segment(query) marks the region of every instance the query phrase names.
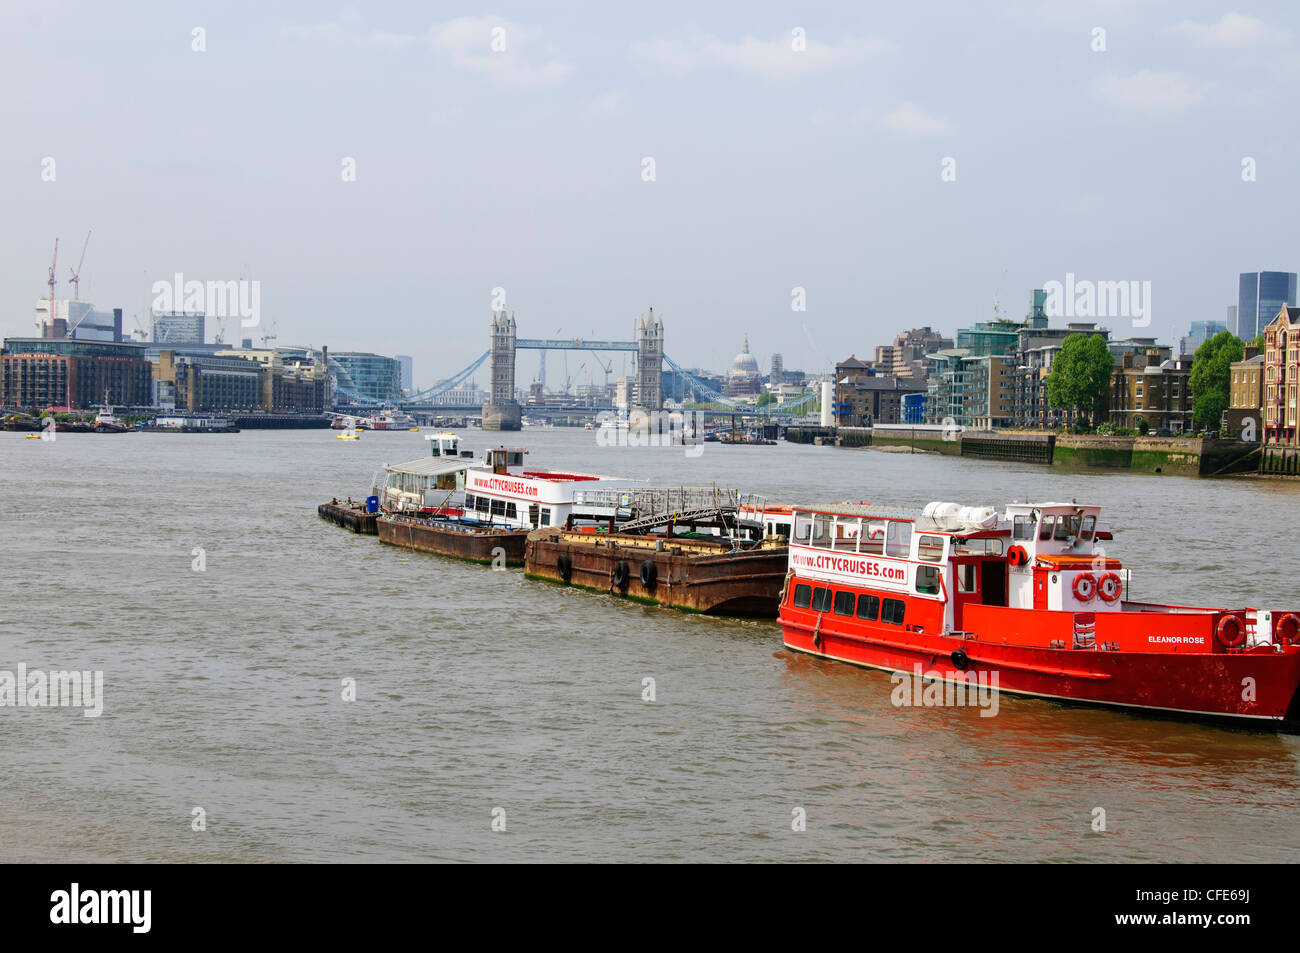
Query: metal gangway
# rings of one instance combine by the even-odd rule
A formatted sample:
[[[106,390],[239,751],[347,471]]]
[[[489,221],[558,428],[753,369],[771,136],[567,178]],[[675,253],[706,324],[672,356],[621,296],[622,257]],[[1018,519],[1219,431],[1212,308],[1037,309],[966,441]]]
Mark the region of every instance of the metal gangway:
[[[713,486],[662,486],[583,490],[575,492],[575,502],[606,506],[628,514],[627,519],[619,521],[619,532],[639,532],[661,525],[716,520],[729,537],[737,536],[743,523],[756,523],[761,526],[767,503],[766,498],[755,494],[742,493],[739,489]]]

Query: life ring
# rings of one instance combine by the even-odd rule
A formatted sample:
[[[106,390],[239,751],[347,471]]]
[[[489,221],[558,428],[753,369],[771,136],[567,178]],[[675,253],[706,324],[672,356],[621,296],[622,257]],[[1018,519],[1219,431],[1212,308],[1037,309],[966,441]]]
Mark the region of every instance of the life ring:
[[[647,589],[653,588],[657,581],[657,567],[652,559],[647,559],[642,562],[639,572],[639,578],[642,586]]]
[[[572,559],[568,553],[561,553],[557,560],[557,570],[563,582],[569,583],[572,575]]]
[[[1300,617],[1293,613],[1287,613],[1276,623],[1276,631],[1279,638],[1284,644],[1300,644]]]
[[[1030,560],[1027,551],[1022,547],[1017,545],[1010,548],[1007,555],[1007,559],[1010,566],[1017,567],[1024,565]]]
[[[612,571],[611,579],[614,587],[621,589],[627,586],[630,576],[630,568],[627,560],[619,560],[615,565]]]
[[[969,665],[969,658],[965,652],[961,649],[956,649],[950,656],[953,666],[960,671],[966,671]]]
[[[1244,629],[1239,619],[1233,615],[1224,615],[1220,620],[1216,628],[1216,633],[1221,643],[1228,648],[1236,647],[1245,639]]]
[[[1097,580],[1091,573],[1085,572],[1076,576],[1072,588],[1074,596],[1078,601],[1086,603],[1092,599],[1097,591]]]
[[[1122,582],[1119,576],[1113,572],[1107,572],[1100,577],[1097,582],[1097,592],[1103,600],[1109,603],[1118,599],[1122,591]]]

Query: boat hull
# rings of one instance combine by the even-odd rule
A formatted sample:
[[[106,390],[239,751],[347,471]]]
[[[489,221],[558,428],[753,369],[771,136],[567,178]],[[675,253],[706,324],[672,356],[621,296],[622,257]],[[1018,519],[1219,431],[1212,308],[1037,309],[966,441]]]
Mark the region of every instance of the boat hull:
[[[490,564],[503,557],[505,566],[519,566],[523,564],[527,531],[495,529],[469,530],[433,520],[420,520],[382,516],[376,521],[377,531],[380,541],[405,548],[448,556],[481,563]]]
[[[1040,648],[969,637],[910,632],[898,627],[859,627],[853,632],[837,631],[833,615],[824,612],[819,623],[814,614],[782,611],[783,642],[788,649],[831,660],[910,675],[918,671],[947,683],[997,675],[997,691],[1069,702],[1218,719],[1278,727],[1295,725],[1300,712],[1296,691],[1300,685],[1300,646],[1285,646],[1279,651],[1270,645],[1233,653],[1172,653]],[[965,668],[959,668],[953,655],[962,652]]]
[[[367,512],[362,504],[325,503],[318,506],[318,516],[359,534],[375,535],[377,531],[376,526],[377,514]]]
[[[785,546],[731,554],[724,546],[707,546],[696,541],[579,533],[542,529],[529,535],[524,562],[527,577],[604,592],[639,601],[694,612],[746,617],[775,618],[789,554]],[[646,573],[649,583],[643,582],[642,567],[647,563],[655,568]],[[626,563],[625,578],[620,580],[619,563]],[[561,558],[567,558],[567,572]]]

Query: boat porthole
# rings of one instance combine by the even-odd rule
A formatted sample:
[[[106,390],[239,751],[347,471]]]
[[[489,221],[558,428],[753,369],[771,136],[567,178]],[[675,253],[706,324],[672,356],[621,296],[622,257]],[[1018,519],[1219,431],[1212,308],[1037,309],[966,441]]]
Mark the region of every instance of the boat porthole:
[[[957,649],[951,655],[951,661],[954,667],[960,671],[964,671],[968,668],[969,662],[969,658],[963,650]]]

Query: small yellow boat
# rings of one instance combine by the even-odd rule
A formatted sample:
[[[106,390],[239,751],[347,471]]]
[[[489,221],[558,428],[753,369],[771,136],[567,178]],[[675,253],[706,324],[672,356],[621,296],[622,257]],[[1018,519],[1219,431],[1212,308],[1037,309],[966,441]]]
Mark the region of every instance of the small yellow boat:
[[[38,434],[26,434],[24,439],[34,439],[38,440],[42,437]]]
[[[345,432],[337,435],[335,439],[346,440],[360,440],[360,433],[349,433]]]

